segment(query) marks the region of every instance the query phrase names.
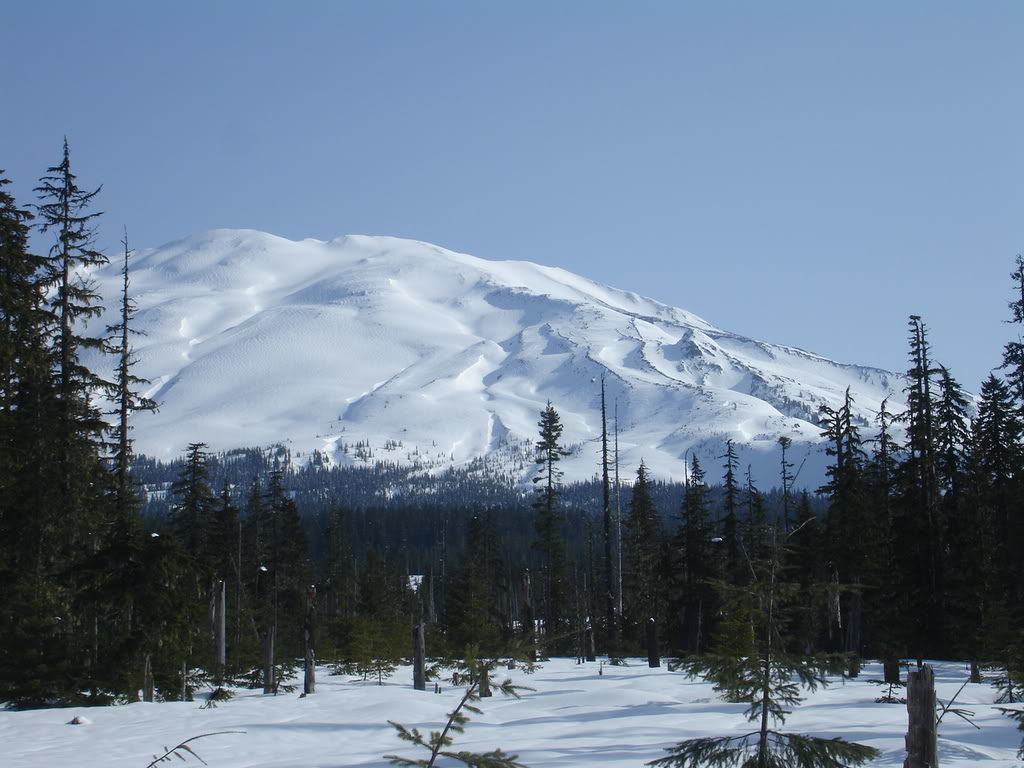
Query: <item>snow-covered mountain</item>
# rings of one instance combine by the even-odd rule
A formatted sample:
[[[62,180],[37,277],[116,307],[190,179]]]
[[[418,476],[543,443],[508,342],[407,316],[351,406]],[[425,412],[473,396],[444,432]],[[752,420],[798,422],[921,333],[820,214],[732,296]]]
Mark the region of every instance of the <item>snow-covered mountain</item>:
[[[717,479],[725,440],[733,439],[763,485],[777,484],[779,436],[794,440],[792,457],[808,486],[819,481],[824,463],[815,417],[820,403],[838,407],[849,386],[866,427],[887,395],[893,410],[901,408],[901,377],[882,370],[838,363],[799,349],[760,342],[718,329],[691,313],[554,268],[523,261],[490,261],[419,242],[386,237],[350,236],[330,241],[293,241],[251,230],[215,230],[134,255],[130,288],[138,305],[137,374],[153,381],[149,394],[160,402],[160,412],[135,416],[136,450],[165,460],[180,455],[189,442],[204,441],[214,450],[281,443],[305,457],[317,450],[334,462],[388,461],[415,462],[427,468],[464,464],[485,455],[525,477],[539,413],[549,400],[560,413],[572,455],[564,463],[567,479],[592,477],[597,471],[600,429],[600,377],[605,376],[610,424],[617,408],[622,472],[629,479],[642,458],[656,477],[682,477],[685,456],[697,452],[712,479]],[[113,315],[120,289],[117,261],[93,274]]]

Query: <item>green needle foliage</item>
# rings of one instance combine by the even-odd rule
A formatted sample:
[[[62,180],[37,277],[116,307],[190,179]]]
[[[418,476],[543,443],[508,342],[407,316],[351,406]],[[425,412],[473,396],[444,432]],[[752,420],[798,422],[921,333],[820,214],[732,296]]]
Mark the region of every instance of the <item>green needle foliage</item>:
[[[812,655],[789,653],[787,631],[796,614],[800,595],[799,584],[783,581],[784,549],[777,540],[778,533],[771,527],[767,532],[768,546],[763,560],[749,562],[750,582],[745,585],[714,582],[723,600],[724,613],[714,651],[681,664],[689,676],[713,680],[716,688],[728,701],[749,703],[745,716],[759,727],[741,735],[689,739],[667,749],[668,755],[647,764],[667,768],[724,768],[734,766],[745,768],[842,768],[859,765],[878,755],[877,749],[857,743],[778,731],[775,726],[783,723],[791,708],[801,703],[803,691],[827,685],[827,675],[841,671],[847,662],[845,655]]]
[[[518,755],[504,753],[500,748],[483,753],[447,750],[453,743],[453,735],[462,733],[470,718],[466,713],[481,714],[481,710],[474,705],[481,699],[478,693],[479,679],[469,686],[456,708],[448,714],[448,719],[442,731],[432,731],[427,738],[416,728],[409,729],[393,721],[388,721],[396,730],[399,738],[429,751],[429,758],[413,759],[392,755],[383,756],[393,765],[420,768],[433,768],[439,757],[450,758],[472,768],[527,768],[517,761]],[[527,687],[514,685],[507,678],[497,689],[501,694],[519,698],[521,690],[531,690]]]

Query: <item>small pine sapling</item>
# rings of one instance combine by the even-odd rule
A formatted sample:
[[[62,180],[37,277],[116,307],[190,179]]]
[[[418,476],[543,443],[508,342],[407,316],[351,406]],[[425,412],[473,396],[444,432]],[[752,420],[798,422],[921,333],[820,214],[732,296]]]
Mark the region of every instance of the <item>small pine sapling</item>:
[[[769,544],[764,560],[749,561],[751,580],[748,585],[734,585],[720,581],[714,583],[723,600],[724,616],[713,652],[682,663],[688,675],[713,680],[716,688],[728,701],[749,703],[746,716],[757,728],[739,735],[689,739],[666,749],[670,754],[647,764],[661,768],[685,768],[741,766],[745,768],[842,768],[859,765],[879,755],[877,748],[837,739],[782,732],[773,726],[783,723],[790,710],[802,700],[802,691],[827,686],[827,675],[841,672],[849,661],[842,655],[800,656],[786,652],[786,631],[798,600],[799,584],[782,582],[784,548],[776,542],[777,531],[770,527],[766,534]]]
[[[475,704],[480,701],[479,690],[479,678],[467,688],[455,709],[448,714],[447,722],[441,731],[432,731],[427,738],[416,728],[409,729],[393,721],[388,721],[396,730],[399,738],[423,748],[430,753],[428,758],[412,759],[394,755],[383,756],[393,765],[409,768],[433,768],[438,758],[443,757],[458,761],[471,768],[527,768],[518,761],[518,755],[505,753],[499,748],[483,753],[449,750],[453,743],[453,735],[464,732],[465,725],[469,720],[467,713],[479,715],[481,711]],[[497,689],[503,695],[519,698],[522,691],[533,689],[515,685],[507,678]]]
[[[889,682],[882,680],[868,680],[871,685],[886,686],[886,691],[880,696],[874,699],[875,703],[898,704],[906,705],[907,701],[906,698],[900,695],[900,691],[905,688],[905,684],[901,681]]]

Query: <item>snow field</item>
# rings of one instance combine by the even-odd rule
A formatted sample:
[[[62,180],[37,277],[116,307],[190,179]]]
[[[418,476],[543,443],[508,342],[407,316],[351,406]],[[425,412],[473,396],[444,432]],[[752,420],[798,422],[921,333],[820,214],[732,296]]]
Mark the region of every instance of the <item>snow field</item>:
[[[244,689],[214,709],[200,710],[202,701],[127,705],[101,708],[0,712],[0,732],[5,768],[34,768],[69,765],[142,768],[166,748],[197,734],[227,730],[247,732],[203,738],[192,745],[211,768],[385,768],[385,753],[417,758],[415,749],[397,739],[387,719],[427,732],[443,727],[447,714],[457,703],[463,691],[442,680],[440,694],[412,690],[410,667],[402,667],[385,685],[329,675],[325,667],[318,670],[317,694],[300,699],[297,693],[268,696]],[[754,727],[743,717],[744,705],[722,702],[709,683],[688,680],[683,674],[649,667],[637,658],[624,667],[577,665],[572,660],[557,659],[544,663],[533,675],[499,669],[494,676],[534,688],[518,700],[497,696],[481,701],[482,716],[472,716],[464,735],[456,736],[455,747],[482,752],[497,747],[516,754],[530,768],[637,768],[663,754],[663,748],[685,738],[746,733]],[[883,689],[866,681],[882,678],[879,664],[866,664],[859,679],[837,683],[811,694],[788,718],[784,730],[859,741],[879,748],[883,754],[872,766],[902,766],[906,706],[873,703]],[[974,712],[979,730],[950,713],[940,726],[940,760],[943,767],[1001,768],[1019,765],[1015,755],[1021,738],[1015,723],[997,712],[993,686],[968,684],[956,704]],[[962,664],[936,663],[938,699],[948,701],[968,676]],[[85,716],[89,724],[67,725],[75,715]]]

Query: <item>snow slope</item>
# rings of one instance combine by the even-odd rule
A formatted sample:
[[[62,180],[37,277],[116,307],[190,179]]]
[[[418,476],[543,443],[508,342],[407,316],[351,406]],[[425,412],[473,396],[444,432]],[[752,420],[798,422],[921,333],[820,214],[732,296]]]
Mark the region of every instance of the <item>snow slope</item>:
[[[420,242],[384,237],[350,236],[331,241],[293,241],[249,230],[214,230],[136,254],[132,262],[132,292],[138,305],[137,373],[154,382],[150,394],[162,404],[159,413],[137,415],[134,435],[139,452],[166,459],[180,455],[190,441],[204,441],[216,450],[284,442],[297,454],[318,450],[337,462],[356,461],[354,445],[367,444],[372,458],[415,462],[430,468],[461,464],[483,455],[514,455],[536,437],[538,413],[550,399],[565,424],[564,442],[577,448],[565,465],[568,479],[595,475],[600,421],[599,378],[606,377],[610,415],[617,403],[623,471],[628,478],[643,457],[656,477],[682,476],[685,455],[697,452],[716,478],[725,439],[733,438],[767,484],[775,484],[778,436],[793,438],[795,464],[806,462],[804,481],[813,486],[824,465],[814,416],[822,402],[836,408],[850,386],[866,427],[884,397],[898,411],[902,381],[895,373],[836,362],[795,348],[765,343],[723,331],[691,313],[557,269],[522,261],[489,261]],[[93,274],[111,309],[119,296],[119,265],[114,263]]]
[[[246,731],[199,740],[192,745],[211,768],[385,768],[384,754],[424,757],[395,736],[388,719],[425,731],[439,730],[463,691],[444,683],[440,694],[412,691],[409,666],[383,685],[330,676],[321,668],[316,694],[300,699],[297,693],[268,696],[246,690],[214,709],[200,710],[200,702],[132,704],[117,707],[0,712],[0,740],[5,768],[41,768],[45,766],[105,766],[109,768],[142,768],[164,748],[201,733],[230,730]],[[685,738],[745,733],[752,727],[741,714],[746,705],[724,703],[709,685],[635,660],[627,667],[605,667],[601,676],[596,663],[577,666],[572,660],[556,658],[528,677],[518,669],[509,673],[515,682],[535,688],[519,700],[495,697],[482,702],[483,715],[472,717],[464,735],[456,736],[455,747],[483,751],[498,747],[518,754],[522,763],[533,768],[639,768],[646,762],[664,755],[664,748]],[[881,679],[880,664],[866,664],[861,677],[811,694],[787,719],[784,730],[859,741],[882,750],[872,767],[902,767],[907,715],[905,705],[874,703],[881,690],[866,680]],[[973,712],[978,729],[951,714],[941,722],[939,743],[940,763],[945,768],[1006,768],[1020,764],[1014,757],[1021,738],[1015,723],[997,712],[993,686],[969,683],[956,701],[958,706]],[[938,699],[948,702],[968,675],[962,664],[935,664]],[[66,724],[77,714],[91,722],[83,725]],[[178,765],[201,765],[193,759]]]

